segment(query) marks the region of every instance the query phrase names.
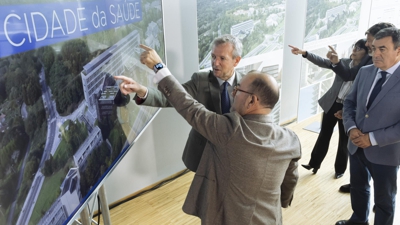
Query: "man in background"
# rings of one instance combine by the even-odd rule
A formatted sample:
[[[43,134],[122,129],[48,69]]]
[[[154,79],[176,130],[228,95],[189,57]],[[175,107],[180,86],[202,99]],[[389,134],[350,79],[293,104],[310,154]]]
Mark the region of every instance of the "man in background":
[[[243,75],[235,71],[235,68],[241,60],[242,48],[242,44],[239,39],[229,34],[225,34],[215,39],[211,46],[212,70],[204,72],[197,72],[193,74],[190,80],[183,84],[186,91],[195,99],[202,104],[209,110],[221,114],[228,113],[231,105],[232,101],[228,93],[232,92],[234,87],[241,79]],[[187,168],[194,172],[196,171],[207,141],[200,133],[193,129],[191,129],[183,152],[182,159]],[[153,88],[148,88],[140,85],[134,98],[135,102],[139,105],[162,107],[171,107],[171,105],[161,92]],[[158,70],[164,66],[160,64],[153,69]]]
[[[208,140],[203,155],[183,206],[183,211],[200,218],[203,224],[277,224],[282,224],[282,218],[281,207],[288,207],[292,200],[294,191],[298,178],[298,161],[301,155],[300,142],[294,132],[273,123],[272,118],[269,114],[279,99],[279,88],[275,79],[267,74],[253,71],[246,75],[234,88],[232,93],[233,101],[231,112],[221,115],[206,109],[203,105],[196,101],[178,82],[165,66],[157,71],[154,80],[158,84],[158,88],[166,98],[192,127]],[[151,68],[155,67],[162,62],[154,50],[145,46],[140,46],[145,49],[141,56],[141,62]],[[141,89],[141,85],[129,78],[121,76],[114,77],[121,80],[120,88],[122,93],[126,95]]]
[[[375,24],[368,29],[365,33],[367,41],[365,45],[368,49],[368,56],[365,56],[362,60],[357,66],[351,67],[344,61],[339,59],[337,54],[334,50],[330,52],[327,56],[331,60],[332,64],[331,66],[333,71],[345,81],[354,80],[360,68],[364,66],[372,64],[372,51],[371,46],[375,36],[381,29],[392,27],[396,27],[392,23],[384,22],[379,23]],[[339,189],[340,192],[346,193],[350,193],[351,184],[345,184],[347,185],[342,185]],[[340,118],[341,113],[339,113]]]
[[[370,182],[371,176],[374,182],[375,219],[374,224],[385,225],[393,224],[395,209],[395,200],[397,192],[397,174],[400,163],[400,104],[396,104],[400,101],[400,51],[400,32],[396,27],[381,29],[375,36],[371,45],[373,65],[365,66],[360,69],[350,92],[344,102],[343,118],[344,126],[349,135],[350,170],[351,198],[353,213],[349,220],[338,221],[335,225],[350,225],[355,224],[368,225],[370,198]]]
[[[372,60],[371,55],[372,54],[371,45],[375,35],[377,33],[382,29],[390,27],[396,27],[392,24],[387,22],[381,22],[376,24],[375,24],[368,29],[365,33],[366,37],[366,42],[365,46],[369,49],[368,53],[370,57],[365,57],[360,63],[360,64],[354,67],[350,68],[348,64],[345,62],[340,60],[337,53],[334,51],[329,55],[328,56],[330,59],[332,63],[332,70],[337,74],[341,74],[345,75],[344,79],[350,79],[354,80],[356,75],[357,75],[359,69],[364,66],[372,64]]]

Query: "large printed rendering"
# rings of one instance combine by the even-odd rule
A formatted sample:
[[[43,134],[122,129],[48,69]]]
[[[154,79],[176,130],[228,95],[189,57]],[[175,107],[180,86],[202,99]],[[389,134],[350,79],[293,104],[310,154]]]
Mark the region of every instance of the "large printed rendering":
[[[245,73],[251,70],[257,70],[269,73],[280,83],[281,81],[282,57],[282,51],[288,51],[283,44],[284,37],[286,0],[241,0],[223,1],[197,0],[198,13],[199,65],[200,69],[208,70],[211,66],[210,52],[211,54],[210,44],[214,38],[222,34],[232,34],[241,40],[243,44],[243,50],[242,59],[236,70]],[[323,39],[332,38],[342,35],[342,40],[348,40],[352,38],[345,35],[353,33],[358,30],[358,26],[360,17],[361,0],[307,0],[307,7],[306,32],[305,34],[299,34],[299,38],[304,35],[305,42],[312,43]],[[333,76],[331,73],[323,81],[322,89],[315,90],[316,86],[314,86],[314,91],[305,92],[304,98],[306,103],[311,102],[315,103],[319,93],[323,93],[328,89],[324,86],[329,86]],[[302,112],[299,116],[303,119],[302,114],[306,117],[310,116],[309,111],[316,113],[318,109],[316,103],[312,106],[306,106],[307,112]],[[274,118],[275,122],[279,124],[280,102],[278,102],[271,114]],[[320,82],[321,80],[311,79],[306,80]],[[214,7],[208,7],[211,3]]]
[[[333,46],[340,55],[340,58],[348,58],[352,51],[352,44],[357,40],[364,36],[357,36],[359,33],[360,15],[363,1],[359,0],[346,0],[336,1],[326,0],[322,1],[316,0],[307,0],[307,11],[306,24],[304,38],[304,49],[320,56],[324,58],[328,50],[328,45]],[[318,104],[317,100],[327,92],[331,86],[334,79],[334,73],[330,70],[322,69],[314,65],[307,60],[303,60],[302,63],[298,113],[298,120],[300,121],[323,111]]]
[[[197,0],[198,14],[198,23],[199,67],[203,70],[209,70],[211,66],[211,50],[210,45],[213,39],[223,34],[230,34],[240,39],[243,44],[242,60],[235,70],[244,74],[252,70],[258,70],[270,74],[281,84],[281,64],[285,22],[285,16],[286,0],[243,0],[223,1]],[[279,123],[280,100],[275,106],[271,113],[275,123]],[[212,3],[213,7],[209,7]]]
[[[30,5],[10,5],[6,3],[0,3],[2,30],[0,30],[0,207],[0,224],[65,224],[70,220],[97,186],[123,156],[158,110],[157,108],[139,107],[132,103],[120,108],[114,104],[118,91],[118,83],[113,79],[114,75],[123,75],[131,77],[146,85],[152,85],[149,75],[150,71],[138,61],[140,53],[139,44],[145,44],[157,50],[161,57],[164,57],[164,42],[161,0],[100,0],[84,2],[32,0]],[[43,29],[37,28],[40,22],[51,25]],[[75,20],[67,20],[69,16],[76,16]],[[33,20],[37,27],[29,27]],[[73,29],[71,21],[78,25]],[[73,32],[79,29],[83,32]]]

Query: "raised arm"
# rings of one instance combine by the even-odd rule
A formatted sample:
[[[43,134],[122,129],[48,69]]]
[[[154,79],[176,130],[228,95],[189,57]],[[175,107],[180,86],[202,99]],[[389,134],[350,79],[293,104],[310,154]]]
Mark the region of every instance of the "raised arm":
[[[303,58],[305,58],[311,62],[319,67],[329,69],[331,69],[331,63],[329,59],[320,57],[320,56],[314,54],[307,51],[291,45],[288,46],[291,48],[291,52],[295,55],[301,54]]]
[[[153,80],[158,84],[158,89],[188,123],[208,140],[217,146],[226,143],[230,139],[234,129],[237,129],[238,122],[232,123],[233,118],[237,120],[239,118],[232,115],[230,117],[216,114],[216,113],[208,110],[191,96],[183,87],[171,74],[167,67],[157,72]],[[162,62],[157,60],[158,55],[154,50],[146,46],[140,45],[146,51],[141,54],[141,62],[150,68],[153,68],[152,64]],[[127,84],[126,88],[131,88],[131,86],[136,84]]]
[[[334,63],[332,66],[332,70],[345,81],[351,81],[355,80],[355,78],[360,68],[366,65],[368,65],[372,64],[371,55],[370,57],[367,53],[358,65],[351,68],[350,67],[349,63],[345,62],[346,61],[341,60],[335,65]]]

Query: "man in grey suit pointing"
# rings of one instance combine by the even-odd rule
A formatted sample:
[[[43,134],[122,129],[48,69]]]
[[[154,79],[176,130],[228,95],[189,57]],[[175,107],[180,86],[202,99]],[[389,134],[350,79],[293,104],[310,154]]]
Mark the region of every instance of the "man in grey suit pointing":
[[[239,39],[229,34],[225,34],[215,39],[211,46],[211,54],[212,70],[208,71],[194,73],[189,81],[185,82],[183,86],[188,93],[208,109],[219,114],[227,113],[233,100],[229,98],[228,93],[232,92],[234,86],[242,79],[242,74],[236,71],[235,68],[241,60],[242,48],[242,44]],[[207,141],[200,133],[193,129],[190,132],[183,152],[182,159],[186,167],[195,173],[202,156],[203,150]],[[139,105],[153,106],[158,107],[171,107],[171,105],[163,95],[163,94],[155,89],[145,87],[140,85],[134,98],[135,102]],[[226,90],[223,84],[227,84]]]
[[[379,31],[374,37],[372,44],[372,55],[373,65],[365,66],[360,69],[350,92],[344,102],[343,119],[345,128],[349,135],[350,170],[351,198],[353,213],[349,220],[338,221],[335,225],[368,224],[370,193],[370,187],[369,183],[372,176],[374,181],[375,219],[374,224],[385,225],[393,225],[396,193],[397,195],[397,174],[400,163],[400,104],[397,104],[400,100],[400,31],[396,28],[386,28]]]
[[[191,126],[208,140],[194,178],[185,201],[183,208],[184,212],[201,218],[201,224],[233,225],[238,224],[282,224],[281,207],[288,207],[292,200],[294,191],[298,178],[297,168],[299,159],[301,155],[300,143],[295,133],[274,123],[269,114],[279,98],[279,89],[275,79],[268,75],[258,72],[251,72],[247,75],[235,86],[232,94],[233,100],[231,112],[221,115],[208,110],[191,96],[177,81],[171,74],[167,68],[162,68],[155,74],[155,82],[158,83],[158,88],[175,108],[187,121]],[[155,51],[145,46],[140,46],[145,49],[141,56],[141,62],[150,68],[162,62]],[[124,95],[137,91],[139,84],[127,77],[115,76],[123,81],[119,86]]]

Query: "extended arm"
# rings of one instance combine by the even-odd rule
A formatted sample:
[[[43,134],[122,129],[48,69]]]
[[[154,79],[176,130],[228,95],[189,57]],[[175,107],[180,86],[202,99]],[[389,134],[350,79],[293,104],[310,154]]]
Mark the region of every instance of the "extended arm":
[[[305,50],[300,49],[297,47],[290,45],[288,46],[291,48],[291,52],[295,55],[299,55],[300,54],[305,58],[314,64],[322,68],[330,69],[331,62],[329,59],[320,57],[321,56],[316,55]]]
[[[371,58],[367,53],[358,65],[351,68],[350,67],[349,63],[346,62],[342,60],[340,60],[338,64],[332,66],[332,70],[345,81],[353,81],[355,78],[358,72],[361,67],[367,65],[372,64]]]
[[[329,69],[331,69],[331,63],[329,59],[320,57],[320,56],[314,54],[309,52],[307,52],[307,56],[305,58],[311,62],[312,63],[322,68]]]
[[[157,72],[154,79],[158,85],[159,92],[164,95],[164,96],[184,118],[190,125],[211,142],[217,145],[225,143],[230,139],[234,129],[236,129],[234,124],[239,124],[237,123],[232,123],[232,119],[237,118],[237,117],[231,115],[230,117],[220,115],[208,110],[191,96],[183,87],[171,74],[167,68],[164,68]],[[142,45],[140,46],[145,50],[141,56],[141,62],[150,68],[157,63],[161,62],[156,52],[152,49]],[[131,88],[134,84],[128,83],[125,88]]]

